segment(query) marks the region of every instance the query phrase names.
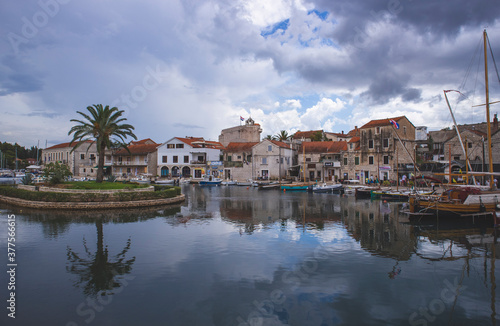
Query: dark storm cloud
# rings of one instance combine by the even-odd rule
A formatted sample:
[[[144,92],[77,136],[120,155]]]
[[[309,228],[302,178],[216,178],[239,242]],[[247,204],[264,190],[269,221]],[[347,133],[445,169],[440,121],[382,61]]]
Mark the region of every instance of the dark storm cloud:
[[[484,27],[494,22],[500,15],[500,7],[497,0],[488,0],[470,1],[466,0],[446,1],[383,0],[363,1],[365,0],[342,1],[312,0],[320,10],[328,10],[339,24],[334,33],[335,39],[342,43],[354,43],[356,39],[366,28],[367,23],[390,20],[406,28],[413,28],[420,33],[427,33],[436,38],[456,36],[462,27]]]

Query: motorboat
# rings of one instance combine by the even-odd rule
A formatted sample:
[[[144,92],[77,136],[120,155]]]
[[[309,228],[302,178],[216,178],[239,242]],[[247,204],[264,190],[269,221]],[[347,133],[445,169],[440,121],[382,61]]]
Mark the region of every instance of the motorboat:
[[[210,175],[204,175],[203,180],[202,180],[198,183],[202,186],[216,186],[221,184],[223,180],[220,178],[215,177]]]

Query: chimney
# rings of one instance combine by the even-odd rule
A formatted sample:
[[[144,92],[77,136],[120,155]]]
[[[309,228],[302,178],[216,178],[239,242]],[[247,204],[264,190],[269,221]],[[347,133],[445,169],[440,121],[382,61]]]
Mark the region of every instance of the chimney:
[[[498,120],[496,112],[494,115],[493,122],[493,127],[494,131],[498,130]]]

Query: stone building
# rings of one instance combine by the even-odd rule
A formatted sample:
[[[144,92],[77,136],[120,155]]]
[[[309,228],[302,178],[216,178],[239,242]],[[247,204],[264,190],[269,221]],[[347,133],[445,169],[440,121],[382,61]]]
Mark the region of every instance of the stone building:
[[[128,146],[128,152],[126,149],[122,148],[116,151],[112,155],[112,174],[118,177],[126,177],[142,175],[153,176],[157,175],[157,147],[160,145],[148,138],[140,141],[132,141]]]
[[[244,125],[228,128],[222,130],[219,136],[219,141],[224,147],[233,142],[253,142],[257,143],[260,142],[260,136],[262,132],[261,126],[259,124],[255,123],[253,119],[250,118],[246,120]]]
[[[265,139],[252,147],[252,179],[261,179],[266,180],[271,179],[275,180],[280,179],[287,178],[290,169],[294,164],[294,151],[291,144],[279,141]]]
[[[71,144],[68,142],[55,145],[42,150],[41,156],[42,160],[41,164],[45,166],[50,163],[57,162],[67,165],[74,177],[96,177],[97,173],[97,166],[98,158],[96,144],[91,141],[87,141],[82,144],[73,151],[72,151],[76,143]],[[111,170],[105,169],[105,175]]]
[[[344,154],[344,161],[343,172],[344,178],[359,178],[362,182],[372,178],[382,180],[398,180],[402,174],[408,174],[412,173],[413,159],[415,143],[415,126],[404,116],[388,119],[372,120],[360,128],[359,143],[357,138],[353,137],[348,144],[348,150]]]
[[[341,160],[342,152],[346,151],[348,146],[347,141],[324,141],[322,142],[303,142],[297,154],[298,156],[298,163],[302,171],[305,167],[306,180],[313,181],[336,181],[342,178],[341,171]],[[303,180],[303,176],[301,172],[301,177]]]
[[[252,178],[252,162],[253,164],[252,156],[252,152],[253,146],[257,145],[260,142],[231,142],[225,147],[223,156],[224,166],[224,179],[228,180],[243,181],[247,180]]]

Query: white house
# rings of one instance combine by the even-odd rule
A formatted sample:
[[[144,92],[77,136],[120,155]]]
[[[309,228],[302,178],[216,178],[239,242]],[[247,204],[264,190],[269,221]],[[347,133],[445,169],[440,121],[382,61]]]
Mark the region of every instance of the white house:
[[[175,137],[162,144],[157,148],[157,174],[163,177],[191,177],[195,179],[200,179],[204,174],[208,174],[218,176],[222,173],[221,151],[224,147],[218,142],[205,140],[201,137]]]

